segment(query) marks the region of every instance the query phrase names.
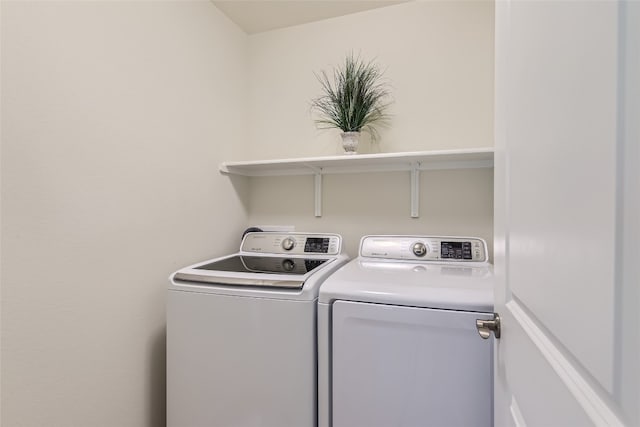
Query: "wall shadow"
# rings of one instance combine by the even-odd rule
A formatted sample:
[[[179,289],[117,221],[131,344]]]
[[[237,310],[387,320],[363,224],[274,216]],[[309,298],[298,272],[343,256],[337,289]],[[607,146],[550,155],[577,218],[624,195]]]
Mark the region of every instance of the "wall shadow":
[[[149,379],[147,410],[148,427],[166,427],[166,326],[164,326],[153,336],[150,352],[148,371]]]
[[[231,184],[241,203],[245,213],[249,212],[250,205],[249,201],[250,197],[250,186],[249,177],[234,175],[227,175],[228,179]]]

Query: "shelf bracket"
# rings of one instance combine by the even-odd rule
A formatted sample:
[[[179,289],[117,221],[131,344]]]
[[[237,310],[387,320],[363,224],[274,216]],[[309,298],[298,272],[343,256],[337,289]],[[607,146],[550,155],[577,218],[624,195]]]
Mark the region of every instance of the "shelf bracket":
[[[411,195],[411,218],[419,218],[419,194],[420,172],[420,162],[411,162],[411,183],[410,187]]]
[[[322,174],[317,172],[314,176],[314,180],[315,212],[315,217],[322,217]]]
[[[314,213],[315,217],[322,217],[322,168],[318,168],[313,166],[308,167],[313,171],[314,175]]]

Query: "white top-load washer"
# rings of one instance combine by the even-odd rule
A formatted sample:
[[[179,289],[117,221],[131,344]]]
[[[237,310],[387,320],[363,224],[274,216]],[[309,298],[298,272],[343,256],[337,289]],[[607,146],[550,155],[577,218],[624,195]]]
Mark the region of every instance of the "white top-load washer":
[[[319,286],[330,274],[347,261],[346,255],[342,254],[342,238],[335,234],[295,233],[249,233],[244,236],[239,253],[202,262],[179,270],[171,276],[167,301],[167,426],[172,427],[287,427],[311,427],[317,424],[317,394],[316,311]]]
[[[476,329],[476,319],[492,320],[493,290],[492,269],[487,259],[487,244],[479,238],[416,236],[366,236],[361,240],[359,256],[335,272],[321,287],[318,308],[319,394],[319,427],[348,427],[486,427],[493,426],[493,400],[492,339],[481,339]]]

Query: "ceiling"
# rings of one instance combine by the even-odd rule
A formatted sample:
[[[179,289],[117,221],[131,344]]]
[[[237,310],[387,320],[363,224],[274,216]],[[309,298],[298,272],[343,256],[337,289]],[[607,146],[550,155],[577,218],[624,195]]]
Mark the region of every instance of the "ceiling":
[[[410,0],[373,1],[361,0],[297,0],[293,1],[267,0],[258,1],[242,0],[231,0],[211,1],[234,22],[248,34],[253,34],[265,31],[297,25],[388,6],[406,2]]]

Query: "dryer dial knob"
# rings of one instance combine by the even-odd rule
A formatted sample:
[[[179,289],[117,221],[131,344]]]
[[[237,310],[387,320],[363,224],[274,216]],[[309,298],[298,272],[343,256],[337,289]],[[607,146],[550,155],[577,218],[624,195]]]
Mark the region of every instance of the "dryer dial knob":
[[[424,257],[427,253],[427,248],[425,244],[421,242],[417,242],[413,244],[412,249],[413,254],[418,257]]]
[[[288,251],[292,250],[295,246],[295,240],[289,237],[288,237],[283,240],[281,245],[284,250]]]

